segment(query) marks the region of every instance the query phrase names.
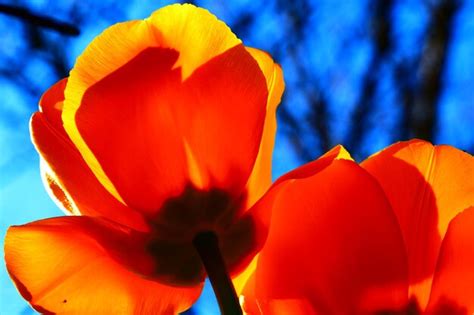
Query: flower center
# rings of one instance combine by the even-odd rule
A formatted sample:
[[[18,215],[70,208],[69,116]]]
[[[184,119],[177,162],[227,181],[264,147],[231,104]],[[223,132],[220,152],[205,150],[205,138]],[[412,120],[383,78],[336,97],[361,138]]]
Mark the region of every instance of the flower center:
[[[169,199],[164,203],[156,217],[148,219],[153,227],[153,231],[146,250],[154,258],[155,266],[153,274],[148,276],[154,277],[173,285],[193,285],[203,281],[206,275],[203,264],[194,244],[196,237],[206,232],[212,233],[215,237],[227,270],[232,273],[237,268],[248,258],[254,248],[255,226],[251,220],[242,216],[245,203],[245,196],[233,197],[227,192],[217,189],[205,191],[188,185],[181,195]]]
[[[151,219],[151,223],[155,228],[158,237],[179,242],[192,242],[195,236],[202,231],[212,231],[219,235],[235,222],[242,209],[242,197],[238,198],[232,198],[227,192],[217,189],[213,189],[206,191],[198,189],[191,185],[187,185],[180,196],[171,198],[164,202],[157,216]]]

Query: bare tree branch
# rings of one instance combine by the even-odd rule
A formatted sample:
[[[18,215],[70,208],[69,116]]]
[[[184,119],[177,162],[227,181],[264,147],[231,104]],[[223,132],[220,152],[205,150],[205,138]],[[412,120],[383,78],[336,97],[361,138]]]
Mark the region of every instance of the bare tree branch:
[[[419,69],[420,79],[411,114],[411,128],[414,137],[429,140],[433,140],[434,136],[434,132],[437,122],[437,107],[443,87],[442,73],[446,63],[446,58],[450,43],[451,43],[454,18],[461,6],[460,0],[441,0],[431,8],[431,19],[427,28],[427,32]]]
[[[31,24],[43,27],[52,29],[60,33],[71,36],[76,36],[80,34],[79,29],[75,26],[71,24],[59,21],[52,18],[39,15],[33,13],[26,9],[20,7],[3,4],[0,4],[0,13],[16,17],[25,21]]]
[[[372,25],[372,37],[374,44],[374,51],[371,59],[361,84],[362,87],[361,92],[351,119],[351,125],[345,143],[351,153],[357,154],[368,130],[371,128],[368,127],[370,115],[373,111],[374,98],[378,87],[380,71],[382,66],[387,60],[392,48],[392,34],[391,15],[393,4],[393,0],[375,0],[373,3],[373,14],[371,19]]]

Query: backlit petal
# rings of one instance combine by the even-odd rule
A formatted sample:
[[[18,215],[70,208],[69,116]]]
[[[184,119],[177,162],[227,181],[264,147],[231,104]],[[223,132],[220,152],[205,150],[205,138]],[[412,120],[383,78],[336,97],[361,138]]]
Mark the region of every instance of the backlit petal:
[[[450,223],[442,243],[434,277],[428,309],[428,314],[441,314],[441,310],[444,310],[444,314],[474,314],[474,272],[473,268],[474,264],[474,207],[470,207],[457,215]]]
[[[277,186],[278,184],[288,180],[305,178],[313,175],[319,172],[329,165],[335,160],[347,160],[352,161],[352,158],[347,150],[341,145],[337,145],[316,160],[303,165],[289,172],[277,179],[273,186]]]
[[[264,127],[258,155],[247,185],[249,194],[247,202],[249,206],[253,205],[263,194],[270,187],[272,179],[272,159],[274,143],[277,125],[276,120],[276,113],[277,107],[280,102],[284,87],[283,73],[281,67],[273,61],[270,55],[258,49],[246,47],[247,50],[257,62],[265,77],[268,91],[268,95],[267,104]]]
[[[200,179],[203,186],[218,187],[237,194],[242,191],[249,177],[257,156],[263,131],[267,102],[267,91],[265,79],[257,63],[246,50],[243,45],[238,45],[213,59],[196,70],[183,84],[182,102],[176,108],[176,121],[200,169]]]
[[[426,306],[431,286],[431,281],[439,251],[440,246],[450,220],[461,210],[474,204],[474,158],[468,154],[449,146],[442,145],[436,147],[429,143],[421,140],[412,140],[407,142],[401,142],[391,146],[366,160],[361,165],[378,180],[385,192],[396,214],[402,230],[408,253],[411,288],[411,292],[417,297],[422,308]]]
[[[186,157],[182,138],[176,127],[172,109],[179,95],[180,72],[172,69],[178,55],[176,51],[160,48],[148,48],[122,67],[88,89],[84,95],[81,105],[76,114],[76,123],[79,131],[98,160],[107,175],[112,181],[126,204],[134,208],[150,212],[158,210],[165,198],[178,195],[183,189],[187,181],[187,172]]]
[[[251,221],[255,227],[256,234],[255,237],[255,245],[252,251],[249,252],[248,256],[253,258],[245,269],[241,270],[239,274],[232,279],[238,295],[243,292],[244,286],[248,292],[254,284],[248,284],[249,280],[253,275],[258,262],[258,253],[264,244],[267,237],[270,223],[273,206],[277,203],[276,199],[282,189],[293,180],[299,178],[309,177],[321,171],[336,159],[351,159],[349,154],[342,145],[338,145],[316,160],[291,171],[278,179],[272,186],[268,192],[244,215],[247,221]]]
[[[245,315],[257,315],[261,314],[270,315],[284,315],[288,314],[297,315],[322,315],[325,313],[318,313],[312,306],[310,302],[306,299],[301,298],[289,299],[273,299],[264,304],[259,304],[251,301],[247,301],[243,296],[240,301],[243,310]]]
[[[69,83],[65,92],[66,100],[64,107],[63,118],[67,132],[98,179],[117,199],[121,199],[120,194],[102,168],[101,164],[89,147],[88,141],[82,136],[76,123],[76,113],[81,105],[85,93],[89,88],[129,62],[139,54],[149,47],[169,48],[180,53],[170,66],[181,67],[183,78],[189,76],[196,68],[240,42],[226,25],[206,10],[189,5],[182,5],[176,4],[159,9],[149,19],[138,21],[131,21],[117,24],[107,29],[92,42],[78,59],[70,74]],[[142,78],[134,78],[136,86]],[[159,61],[155,67],[162,65],[164,61]],[[152,91],[162,90],[155,86]]]
[[[175,67],[181,67],[182,73],[184,79],[188,78],[196,69],[210,60],[231,48],[242,43],[232,32],[228,26],[206,10],[187,4],[182,5],[176,4],[162,8],[153,13],[147,21],[152,27],[155,40],[159,41],[160,46],[170,48],[181,52]]]
[[[263,126],[266,100],[266,90],[264,78],[255,62],[240,44],[215,58],[197,70],[181,85],[178,70],[171,70],[177,54],[169,49],[150,48],[141,53],[126,65],[88,89],[77,113],[77,124],[81,133],[103,166],[104,170],[128,205],[151,212],[158,210],[166,197],[179,195],[189,180],[199,188],[217,187],[229,190],[242,190],[255,160]],[[188,168],[188,155],[192,155],[193,168]],[[102,117],[100,124],[93,123]],[[190,169],[199,174],[189,174]],[[129,80],[132,76],[140,80]]]
[[[273,209],[278,203],[277,199],[280,195],[280,191],[286,189],[286,186],[292,184],[295,180],[307,178],[315,175],[322,171],[331,164],[334,160],[352,160],[349,154],[343,146],[337,145],[319,158],[295,169],[285,174],[277,179],[266,194],[252,207],[247,215],[251,216],[259,227],[258,238],[262,240],[262,245],[267,236],[271,220]]]
[[[40,113],[41,111],[47,120],[48,120],[49,124],[61,134],[65,134],[65,132],[61,118],[63,106],[64,96],[64,91],[66,87],[68,79],[65,78],[57,82],[46,91],[42,96],[39,103]]]
[[[51,314],[174,314],[187,308],[196,300],[200,293],[201,285],[193,287],[171,287],[146,279],[126,268],[127,265],[143,263],[140,268],[148,268],[146,259],[142,259],[144,250],[143,245],[130,230],[101,220],[80,216],[54,218],[35,222],[26,225],[12,227],[8,230],[5,242],[5,257],[8,270],[22,296],[40,313]]]
[[[78,60],[71,74],[66,90],[63,118],[65,129],[98,179],[111,194],[128,205],[152,213],[159,209],[165,196],[175,196],[181,193],[188,181],[199,189],[208,189],[211,182],[220,188],[242,190],[255,161],[263,127],[267,95],[265,79],[258,65],[227,26],[207,11],[190,5],[172,5],[159,10],[146,20],[123,23],[111,27],[93,41]]]
[[[255,298],[260,310],[272,309],[272,304],[289,302],[288,307],[297,307],[304,311],[300,314],[308,314],[304,309],[310,305],[313,311],[322,314],[356,314],[379,310],[396,310],[407,303],[407,264],[402,237],[397,221],[383,192],[375,180],[354,162],[345,160],[334,160],[328,163],[323,160],[327,166],[322,167],[313,162],[312,168],[319,170],[313,176],[303,177],[303,172],[297,172],[299,179],[291,181],[278,194],[272,208],[270,231],[264,247],[260,253],[256,268],[254,288],[244,289],[244,300]],[[253,290],[255,297],[249,296]]]
[[[234,287],[238,295],[242,294],[245,287],[250,280],[253,275],[254,275],[257,264],[258,258],[258,254],[257,254],[248,265],[242,272],[232,279]],[[254,285],[253,283],[249,285],[249,290],[253,289]],[[254,296],[253,290],[250,296]]]
[[[145,21],[130,21],[117,24],[109,28],[96,38],[86,49],[82,55],[78,58],[74,67],[71,71],[67,87],[65,91],[66,99],[62,116],[65,129],[73,142],[95,175],[108,191],[118,199],[122,199],[104,172],[96,158],[89,148],[79,132],[76,123],[76,113],[81,104],[84,94],[88,88],[128,62],[139,53],[148,47],[157,46],[151,31],[149,24]]]
[[[67,212],[74,214],[80,214],[92,216],[103,216],[127,226],[140,230],[147,230],[148,228],[140,214],[124,205],[116,199],[104,188],[91,171],[64,131],[61,121],[62,102],[64,98],[63,91],[66,84],[65,78],[51,87],[43,96],[40,102],[40,112],[35,113],[31,120],[31,133],[33,142],[40,154],[43,161],[41,169],[45,184],[52,194],[53,199],[57,200]]]

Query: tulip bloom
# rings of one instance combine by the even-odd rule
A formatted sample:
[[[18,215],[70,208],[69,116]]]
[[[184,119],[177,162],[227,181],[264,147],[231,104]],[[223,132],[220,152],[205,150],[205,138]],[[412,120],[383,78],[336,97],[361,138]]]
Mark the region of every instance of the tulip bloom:
[[[271,157],[276,126],[275,114],[284,86],[281,70],[266,53],[244,46],[225,24],[205,10],[189,5],[171,5],[157,11],[145,20],[126,22],[112,26],[96,38],[78,59],[68,78],[57,83],[47,91],[40,101],[40,111],[33,115],[31,123],[32,139],[40,155],[44,180],[53,197],[69,216],[52,218],[9,228],[5,242],[5,256],[8,270],[22,296],[38,311],[44,313],[93,314],[148,314],[175,313],[187,309],[199,296],[206,274],[192,241],[198,233],[210,231],[217,235],[222,256],[230,274],[238,273],[251,259],[263,240],[257,233],[259,222],[251,208],[271,184]]]
[[[420,139],[395,144],[370,157],[358,166],[340,146],[317,160],[291,172],[278,180],[262,200],[269,199],[266,208],[272,210],[267,241],[247,276],[248,280],[243,293],[244,309],[251,314],[473,314],[474,307],[474,157],[449,146],[434,146]]]

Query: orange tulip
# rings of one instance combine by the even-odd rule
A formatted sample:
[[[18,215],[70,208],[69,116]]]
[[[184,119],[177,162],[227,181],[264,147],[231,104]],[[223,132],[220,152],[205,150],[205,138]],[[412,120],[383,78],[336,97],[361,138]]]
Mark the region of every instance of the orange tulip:
[[[42,176],[52,196],[69,216],[52,218],[9,228],[5,242],[5,257],[8,270],[22,296],[39,312],[77,314],[148,314],[175,313],[187,309],[199,296],[206,274],[193,244],[194,237],[204,230],[217,234],[222,255],[230,273],[235,275],[249,262],[263,242],[257,229],[260,224],[251,207],[271,185],[271,157],[276,126],[275,114],[284,86],[281,70],[266,53],[244,46],[225,24],[205,10],[189,5],[171,5],[157,11],[145,20],[126,22],[112,26],[96,38],[78,59],[68,78],[57,83],[47,91],[40,101],[40,111],[34,114],[31,121],[32,139],[41,157]]]
[[[370,157],[360,165],[353,162],[342,147],[337,147],[320,159],[293,171],[278,180],[259,203],[262,209],[271,209],[270,229],[265,245],[245,275],[247,279],[242,298],[244,309],[249,314],[470,314],[474,311],[474,157],[450,146],[434,146],[420,139],[395,144]]]

